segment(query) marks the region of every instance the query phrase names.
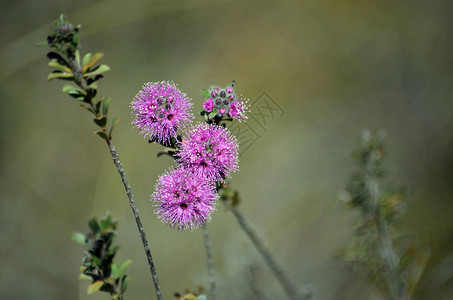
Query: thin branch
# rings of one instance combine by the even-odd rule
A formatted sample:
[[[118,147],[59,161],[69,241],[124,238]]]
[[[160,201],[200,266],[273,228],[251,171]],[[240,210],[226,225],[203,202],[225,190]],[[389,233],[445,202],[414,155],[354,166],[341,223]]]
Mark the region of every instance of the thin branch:
[[[268,266],[272,271],[274,275],[278,280],[285,292],[289,299],[294,300],[307,300],[311,298],[311,294],[305,294],[301,296],[291,282],[270,252],[266,247],[252,228],[247,222],[241,213],[235,205],[231,205],[231,210],[238,222],[240,226],[247,234],[252,241],[254,245],[258,251],[261,255]]]
[[[206,223],[205,225],[204,223],[203,228],[204,246],[205,246],[207,261],[209,280],[210,284],[211,300],[215,300],[216,296],[216,284],[215,273],[211,249],[211,245],[208,231]]]
[[[125,174],[124,168],[121,162],[114,146],[110,140],[108,144],[114,163],[119,174],[121,178],[127,195],[129,199],[130,204],[141,238],[149,265],[155,288],[157,297],[158,300],[163,300],[158,279],[153,260],[143,226],[140,219],[138,209],[137,209],[132,191]]]
[[[265,298],[261,290],[258,286],[256,280],[255,272],[256,267],[255,267],[254,263],[249,263],[246,268],[247,268],[247,278],[249,282],[249,284],[254,296],[254,299],[258,300],[262,300],[265,299]]]
[[[400,276],[398,269],[400,258],[394,249],[392,241],[388,231],[387,223],[383,218],[378,204],[379,198],[379,185],[376,179],[371,174],[369,166],[367,169],[368,180],[367,184],[371,207],[372,206],[378,234],[378,240],[380,244],[385,266],[386,267],[388,276],[386,276],[388,288],[393,298],[400,300],[406,300],[404,282]]]

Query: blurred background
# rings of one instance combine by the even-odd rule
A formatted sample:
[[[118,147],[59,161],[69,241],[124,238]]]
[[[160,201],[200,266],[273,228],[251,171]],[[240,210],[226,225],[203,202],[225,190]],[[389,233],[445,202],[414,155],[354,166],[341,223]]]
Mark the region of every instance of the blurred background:
[[[235,80],[238,91],[253,102],[264,92],[281,109],[261,127],[253,117],[248,123],[259,137],[241,156],[240,171],[232,176],[231,185],[240,191],[244,201],[240,208],[301,290],[311,290],[317,299],[382,299],[372,281],[357,273],[337,255],[353,235],[357,213],[337,199],[355,166],[351,154],[364,127],[374,130],[383,128],[387,131],[388,165],[393,172],[390,181],[408,186],[407,211],[397,225],[399,233],[430,244],[433,252],[414,297],[418,299],[453,299],[453,102],[453,25],[451,1],[328,1],[130,0],[87,1],[23,0],[0,2],[0,125],[1,173],[0,226],[0,299],[108,299],[105,294],[86,296],[87,282],[78,282],[79,268],[85,248],[68,240],[73,231],[88,232],[87,222],[90,217],[102,217],[108,211],[120,220],[117,242],[121,247],[117,260],[134,259],[128,271],[131,277],[126,299],[153,299],[154,290],[139,236],[120,180],[104,142],[91,133],[95,128],[88,113],[79,109],[76,101],[61,92],[62,81],[47,82],[47,47],[35,47],[50,34],[52,21],[64,12],[73,24],[81,24],[81,52],[103,52],[111,69],[100,82],[100,93],[112,97],[110,114],[123,120],[114,132],[114,142],[127,172],[150,244],[165,299],[172,299],[172,293],[209,285],[201,230],[178,232],[167,228],[154,216],[150,198],[157,177],[173,163],[169,157],[155,158],[160,147],[150,144],[131,127],[129,103],[145,81],[173,80],[194,100],[194,113],[201,108],[202,99],[199,90],[212,84],[225,85]],[[220,203],[209,224],[220,299],[254,299],[248,283],[250,264],[267,299],[284,299],[284,293],[230,213]]]

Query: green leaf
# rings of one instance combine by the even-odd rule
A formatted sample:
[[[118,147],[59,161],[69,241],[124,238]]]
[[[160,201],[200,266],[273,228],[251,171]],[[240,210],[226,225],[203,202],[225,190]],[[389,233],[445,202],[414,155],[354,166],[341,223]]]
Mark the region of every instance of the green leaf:
[[[80,66],[80,54],[78,50],[76,50],[75,53],[75,59],[78,66]]]
[[[89,276],[84,274],[80,274],[78,278],[80,280],[91,280],[93,279]]]
[[[210,119],[210,120],[214,118],[217,113],[214,111],[213,110],[210,114],[209,112],[208,119]]]
[[[98,223],[95,218],[91,218],[89,221],[89,225],[88,223],[90,229],[91,229],[93,233],[96,233],[100,231],[100,228]]]
[[[96,90],[98,88],[97,84],[98,83],[94,81],[94,82],[87,86],[88,89],[92,89]]]
[[[93,133],[96,134],[100,136],[102,138],[107,141],[109,141],[109,138],[105,132],[101,131],[97,131]]]
[[[85,64],[85,57],[84,59],[83,68],[82,66],[82,71],[84,71],[91,67],[95,65],[103,58],[104,55],[105,54],[97,52],[99,53],[95,53],[92,57],[90,53],[90,58]]]
[[[200,92],[204,98],[208,99],[209,97],[210,99],[210,94],[208,90],[206,89],[201,89]]]
[[[70,237],[71,240],[77,243],[82,245],[86,245],[86,238],[84,234],[77,232],[75,233],[73,233]]]
[[[37,43],[37,46],[40,47],[46,45],[48,45],[48,42],[46,41],[41,41]]]
[[[129,276],[127,275],[123,277],[121,283],[121,287],[120,292],[122,296],[126,291],[128,286]]]
[[[104,128],[107,122],[107,119],[104,115],[103,117],[97,118],[96,118],[93,120],[96,124],[102,128]],[[101,222],[102,224],[102,221]]]
[[[106,72],[110,70],[110,67],[106,65],[100,65],[98,68],[90,72],[83,74],[83,77],[86,77],[100,74]]]
[[[112,122],[112,126],[111,124],[109,135],[111,139],[113,129],[117,126],[116,125],[120,122],[120,119],[119,118],[115,118]]]
[[[116,279],[121,277],[133,261],[129,259],[129,260],[126,261],[122,263],[120,267],[115,270],[115,273],[112,267],[112,277]]]
[[[87,291],[88,295],[90,295],[97,291],[99,291],[104,283],[103,281],[97,281],[93,283],[88,287]]]
[[[57,59],[53,59],[49,61],[48,66],[59,69],[63,71],[68,73],[72,73],[72,70],[70,68],[59,63]]]
[[[82,89],[78,87],[70,85],[64,85],[62,89],[63,92],[68,92],[72,94],[79,94],[86,95],[86,92]]]
[[[112,225],[111,215],[109,214],[107,214],[105,218],[101,219],[100,223],[100,227],[102,231],[104,231],[110,228],[110,227],[114,227]]]
[[[64,14],[60,14],[59,18],[60,24],[62,23],[66,23],[67,19],[66,21],[66,18]]]
[[[63,72],[56,72],[54,73],[50,73],[47,78],[48,81],[59,78],[59,79],[66,78],[73,78],[75,74]]]
[[[107,115],[108,111],[109,104],[111,99],[110,98],[110,97],[103,99],[102,108],[102,113],[105,117]]]
[[[84,67],[90,60],[92,56],[92,54],[90,53],[86,53],[88,54],[85,54],[82,60],[82,63]]]
[[[63,65],[67,67],[70,67],[69,63],[59,54],[51,51],[47,53],[47,57],[51,60],[53,59],[58,61],[57,62],[61,65]]]
[[[80,108],[85,109],[86,109],[95,115],[96,115],[96,113],[91,107],[83,105],[80,105]],[[81,100],[83,100],[82,98]]]
[[[115,275],[119,272],[118,271],[119,265],[117,263],[113,263],[111,266],[111,276],[116,279],[116,278],[120,277]]]

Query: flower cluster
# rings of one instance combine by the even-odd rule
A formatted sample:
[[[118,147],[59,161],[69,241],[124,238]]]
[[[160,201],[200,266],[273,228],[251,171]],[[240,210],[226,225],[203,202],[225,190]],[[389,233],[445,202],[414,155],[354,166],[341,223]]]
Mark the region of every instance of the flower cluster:
[[[214,183],[208,180],[203,176],[192,171],[193,170],[182,168],[176,168],[164,173],[158,180],[156,184],[155,191],[152,197],[157,207],[155,212],[162,221],[168,224],[172,228],[176,227],[180,230],[189,229],[193,229],[203,224],[210,219],[210,215],[215,209],[215,201],[218,197],[216,192]]]
[[[131,104],[133,120],[132,124],[138,129],[140,134],[144,134],[145,136],[149,136],[150,140],[165,144],[169,144],[170,138],[175,137],[178,129],[183,128],[188,124],[193,116],[190,111],[192,104],[185,93],[182,93],[173,82],[164,82],[148,83],[144,85],[142,90],[137,94]]]
[[[247,119],[246,113],[249,112],[249,106],[246,99],[242,99],[236,94],[234,89],[234,85],[230,85],[225,88],[221,88],[217,86],[211,86],[211,88],[207,90],[209,97],[203,104],[203,108],[206,112],[215,114],[221,117],[227,116],[235,119],[240,122]]]
[[[238,143],[235,137],[223,126],[218,125],[224,116],[234,118],[240,121],[246,118],[245,114],[249,108],[245,101],[241,101],[235,93],[232,85],[224,89],[214,86],[209,90],[203,90],[211,96],[203,105],[204,110],[216,118],[205,118],[207,123],[199,123],[189,130],[182,139],[172,139],[180,127],[184,128],[191,116],[190,109],[192,105],[185,94],[179,91],[174,83],[170,82],[147,83],[131,103],[133,119],[133,125],[152,140],[168,145],[173,148],[178,166],[169,170],[159,177],[152,199],[156,207],[155,212],[162,221],[171,227],[180,230],[193,229],[202,225],[210,219],[210,215],[215,209],[215,201],[218,197],[216,190],[216,184],[220,184],[230,177],[231,173],[238,170]]]
[[[230,176],[230,172],[238,170],[238,143],[235,137],[228,130],[221,126],[198,123],[192,130],[187,133],[187,137],[181,142],[178,152],[179,159],[177,160],[183,167],[193,169],[195,173],[214,181],[223,181]]]

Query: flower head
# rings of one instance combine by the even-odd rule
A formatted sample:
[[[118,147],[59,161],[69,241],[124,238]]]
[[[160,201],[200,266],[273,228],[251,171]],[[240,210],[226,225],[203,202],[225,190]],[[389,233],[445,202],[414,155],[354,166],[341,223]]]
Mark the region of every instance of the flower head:
[[[223,181],[226,177],[230,177],[230,172],[238,170],[238,143],[235,137],[224,127],[199,123],[189,131],[187,135],[179,145],[178,156],[180,157],[178,160],[183,167],[193,169],[195,173],[206,177],[214,181],[218,180]]]
[[[136,96],[129,106],[132,108],[133,126],[139,130],[139,134],[143,134],[152,140],[161,143],[168,143],[170,138],[176,136],[178,128],[184,128],[193,116],[190,111],[192,104],[186,94],[180,91],[174,83],[162,81],[154,83],[146,83]]]
[[[210,97],[203,105],[203,109],[209,113],[214,112],[220,116],[227,116],[235,119],[240,122],[247,119],[246,113],[250,111],[250,107],[247,103],[247,99],[242,98],[236,94],[234,88],[233,84],[223,88],[216,86],[212,86],[207,90],[210,96]]]
[[[191,170],[182,168],[172,169],[160,176],[156,184],[155,191],[151,198],[155,203],[156,208],[155,212],[161,220],[172,228],[176,227],[178,230],[193,229],[202,225],[210,219],[210,215],[215,209],[215,201],[218,197],[215,188],[214,183],[205,177],[195,173]]]

